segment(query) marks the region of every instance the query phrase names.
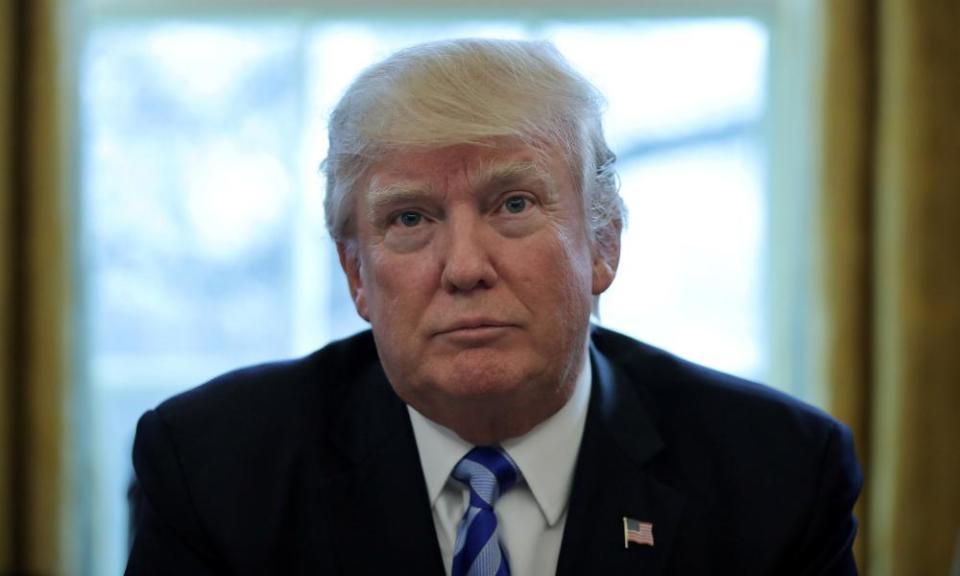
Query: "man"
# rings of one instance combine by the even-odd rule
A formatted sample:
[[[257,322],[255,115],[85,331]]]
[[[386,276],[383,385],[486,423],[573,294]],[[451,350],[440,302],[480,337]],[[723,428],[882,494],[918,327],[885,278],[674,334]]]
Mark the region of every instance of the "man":
[[[546,43],[465,40],[423,45],[400,52],[362,74],[331,116],[325,213],[357,310],[373,330],[330,345],[304,359],[237,371],[163,403],[140,420],[133,457],[141,493],[127,574],[855,574],[851,548],[856,526],[851,513],[861,482],[848,431],[824,414],[768,389],[699,367],[589,323],[591,307],[616,276],[623,214],[612,164],[601,130],[599,94]]]

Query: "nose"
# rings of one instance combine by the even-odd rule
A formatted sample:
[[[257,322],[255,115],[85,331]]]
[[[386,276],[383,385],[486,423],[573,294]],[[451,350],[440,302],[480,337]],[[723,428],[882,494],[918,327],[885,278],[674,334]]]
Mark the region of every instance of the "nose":
[[[446,224],[446,241],[441,243],[440,249],[443,253],[442,287],[452,293],[493,287],[499,278],[491,258],[491,238],[485,237],[482,224],[476,215],[459,215],[455,218],[451,217]]]

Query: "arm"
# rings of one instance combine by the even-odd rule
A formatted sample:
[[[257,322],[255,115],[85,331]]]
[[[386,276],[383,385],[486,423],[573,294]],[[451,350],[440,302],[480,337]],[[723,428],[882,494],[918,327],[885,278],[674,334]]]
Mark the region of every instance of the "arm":
[[[133,543],[125,574],[131,576],[178,574],[193,574],[200,575],[221,573],[216,567],[215,558],[201,525],[182,471],[177,451],[161,415],[156,411],[148,411],[139,421],[133,449],[133,459],[137,482]]]
[[[829,432],[821,461],[820,478],[816,498],[811,511],[805,534],[798,549],[796,572],[803,575],[856,575],[857,571],[852,552],[852,548],[857,528],[857,522],[853,515],[853,507],[861,490],[863,478],[855,455],[851,433],[843,424],[833,423]]]

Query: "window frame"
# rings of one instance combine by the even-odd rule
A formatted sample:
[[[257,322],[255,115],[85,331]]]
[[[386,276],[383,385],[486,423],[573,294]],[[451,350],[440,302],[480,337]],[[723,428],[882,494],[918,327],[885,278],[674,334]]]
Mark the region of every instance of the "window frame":
[[[766,312],[770,384],[819,404],[825,395],[819,386],[818,345],[813,339],[818,303],[814,297],[817,278],[812,277],[815,230],[813,196],[817,170],[812,151],[819,134],[815,122],[817,102],[816,68],[821,56],[814,50],[819,13],[816,3],[809,0],[633,0],[595,0],[587,6],[573,0],[520,0],[493,0],[480,9],[463,1],[413,0],[400,7],[388,0],[362,0],[350,3],[322,0],[90,0],[82,7],[72,6],[62,15],[65,40],[61,56],[63,84],[72,88],[63,94],[67,134],[79,134],[80,103],[79,72],[85,40],[96,27],[172,19],[181,21],[292,24],[300,28],[301,53],[305,53],[308,30],[316,23],[327,19],[393,22],[452,21],[466,19],[517,19],[534,29],[542,22],[591,20],[597,22],[625,19],[663,19],[703,17],[744,17],[757,20],[767,27],[769,43],[766,76],[767,112],[760,128],[767,150],[767,251],[762,271],[768,289],[763,306]],[[92,387],[89,354],[85,346],[91,285],[82,272],[89,256],[81,187],[81,141],[77,137],[68,142],[67,165],[73,214],[74,237],[72,266],[78,296],[71,336],[76,373],[68,412],[75,432],[67,440],[68,454],[76,454],[69,466],[75,480],[71,501],[77,509],[69,515],[67,563],[83,574],[106,574],[111,567],[101,548],[94,545],[99,517],[95,486],[99,476],[90,460],[81,455],[91,454]]]

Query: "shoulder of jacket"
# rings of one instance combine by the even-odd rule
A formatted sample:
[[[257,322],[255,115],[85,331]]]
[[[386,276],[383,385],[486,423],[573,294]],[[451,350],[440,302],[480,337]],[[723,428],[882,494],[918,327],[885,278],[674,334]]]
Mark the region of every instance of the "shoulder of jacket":
[[[218,425],[234,429],[267,423],[279,426],[293,421],[299,416],[314,421],[323,421],[328,416],[336,416],[358,374],[366,370],[379,369],[379,363],[371,332],[365,331],[343,340],[336,341],[306,356],[290,360],[266,363],[237,369],[216,377],[207,382],[167,399],[158,406],[156,411],[170,428],[207,429]]]

